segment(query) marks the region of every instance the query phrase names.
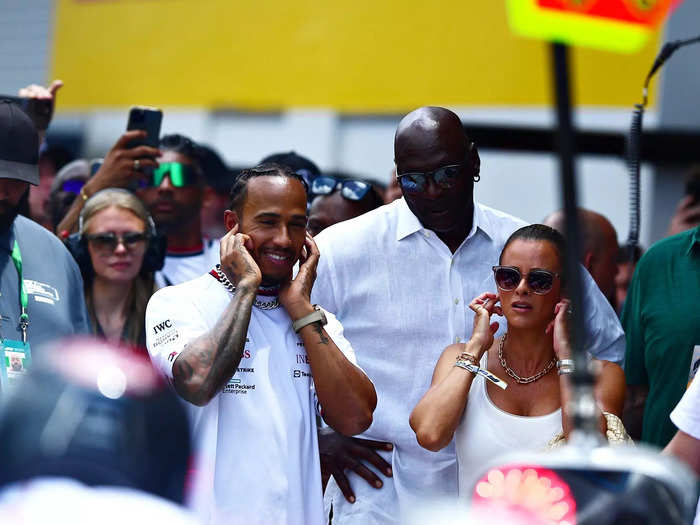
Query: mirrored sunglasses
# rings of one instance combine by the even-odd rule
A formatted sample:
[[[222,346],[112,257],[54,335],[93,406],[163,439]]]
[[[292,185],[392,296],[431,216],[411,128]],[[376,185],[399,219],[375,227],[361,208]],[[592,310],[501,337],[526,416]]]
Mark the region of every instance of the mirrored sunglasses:
[[[459,177],[460,172],[462,168],[461,164],[445,166],[431,172],[409,172],[401,174],[397,174],[397,178],[401,187],[406,193],[413,194],[423,192],[428,182],[431,178],[436,185],[443,189],[450,189],[455,185]]]
[[[551,291],[556,277],[560,277],[558,273],[554,273],[543,269],[532,269],[526,276],[526,281],[528,286],[535,294],[542,295],[546,294]],[[519,268],[511,266],[494,266],[493,268],[495,282],[499,289],[508,292],[513,291],[520,284],[522,277]]]
[[[148,237],[147,233],[143,232],[126,232],[122,234],[117,234],[113,232],[103,232],[105,233],[88,234],[84,237],[98,252],[113,252],[119,244],[130,250],[135,248],[137,245],[146,241]]]
[[[339,189],[342,196],[347,199],[353,201],[359,201],[367,194],[371,187],[370,184],[364,181],[354,179],[344,180],[328,176],[319,176],[313,180],[311,187],[311,193],[313,196],[322,195],[329,195]]]
[[[139,188],[152,187],[159,187],[167,175],[172,186],[177,188],[197,185],[199,178],[198,172],[192,166],[177,162],[167,162],[161,164],[150,172],[150,180],[139,182]]]

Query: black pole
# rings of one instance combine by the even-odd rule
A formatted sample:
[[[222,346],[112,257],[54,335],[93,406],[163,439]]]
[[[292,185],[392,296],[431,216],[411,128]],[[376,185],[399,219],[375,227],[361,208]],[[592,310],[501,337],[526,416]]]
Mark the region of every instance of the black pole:
[[[574,429],[596,433],[595,404],[592,394],[593,379],[583,344],[583,331],[582,286],[580,258],[580,231],[577,210],[577,193],[575,171],[574,131],[572,121],[571,89],[569,80],[568,47],[560,43],[551,43],[557,122],[557,144],[559,152],[559,158],[562,196],[565,215],[565,234],[567,241],[565,257],[565,272],[569,276],[567,291],[573,310],[571,329],[575,367],[572,384],[573,389],[572,408]]]

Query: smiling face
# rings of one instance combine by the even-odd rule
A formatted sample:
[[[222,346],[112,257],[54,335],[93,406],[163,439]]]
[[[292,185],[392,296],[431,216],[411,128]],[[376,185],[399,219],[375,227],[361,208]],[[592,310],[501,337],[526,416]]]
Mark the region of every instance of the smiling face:
[[[554,245],[548,241],[516,239],[509,244],[502,255],[500,264],[504,266],[513,266],[518,268],[521,274],[521,278],[515,289],[511,291],[498,290],[499,295],[504,314],[510,327],[525,328],[541,328],[543,331],[554,316],[554,307],[561,298],[561,279],[555,276],[552,289],[544,295],[535,294],[527,283],[526,277],[531,270],[542,269],[554,273],[561,273],[562,265]]]
[[[295,262],[299,259],[305,241],[306,231],[306,192],[301,182],[295,179],[281,176],[256,176],[247,181],[246,195],[239,212],[227,210],[225,217],[227,231],[239,223],[239,232],[250,236],[253,244],[252,256],[260,268],[263,278],[263,284],[268,285],[280,284],[290,279]]]
[[[90,255],[95,276],[113,282],[131,282],[138,274],[141,268],[146,248],[146,242],[142,241],[126,245],[122,241],[113,249],[109,249],[97,241],[88,241],[88,251]],[[110,232],[121,238],[124,234],[133,232],[142,233],[146,231],[146,226],[143,220],[128,210],[114,206],[110,206],[99,211],[92,216],[87,223],[84,232],[86,236]]]

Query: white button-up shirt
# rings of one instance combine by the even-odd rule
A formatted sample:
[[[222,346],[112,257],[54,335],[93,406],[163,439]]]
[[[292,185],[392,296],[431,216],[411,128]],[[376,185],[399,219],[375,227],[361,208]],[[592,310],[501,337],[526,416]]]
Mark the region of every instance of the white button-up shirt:
[[[395,450],[383,454],[392,465],[393,478],[383,478],[384,487],[377,490],[351,471],[346,472],[356,496],[354,505],[347,502],[332,479],[325,494],[326,508],[333,502],[334,524],[357,523],[395,523],[422,498],[457,496],[458,483],[454,442],[437,454],[421,448],[408,422],[411,411],[428,389],[435,365],[444,348],[455,341],[467,341],[471,334],[474,313],[467,307],[471,300],[484,291],[495,291],[492,268],[498,261],[501,250],[511,233],[526,223],[500,211],[475,203],[472,230],[454,254],[434,233],[424,228],[402,198],[369,213],[326,229],[316,238],[321,254],[312,300],[337,315],[356,354],[358,363],[374,383],[378,397],[373,424],[361,437],[392,442]],[[588,273],[584,272],[584,306],[587,333],[585,347],[593,356],[621,363],[625,349],[624,333],[615,313]],[[505,319],[498,317],[500,334],[505,330]]]

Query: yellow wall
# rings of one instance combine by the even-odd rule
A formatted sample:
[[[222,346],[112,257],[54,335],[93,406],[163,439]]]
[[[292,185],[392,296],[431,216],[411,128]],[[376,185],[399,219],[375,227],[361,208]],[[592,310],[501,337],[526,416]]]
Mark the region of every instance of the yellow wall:
[[[399,112],[426,104],[457,106],[482,105],[542,105],[550,103],[549,50],[546,44],[517,37],[508,30],[504,0],[316,0],[58,0],[52,77],[64,79],[66,86],[61,92],[61,109],[84,109],[95,106],[124,106],[136,103],[163,106],[175,105],[256,109],[276,109],[294,106],[329,107],[346,112]],[[640,99],[641,85],[658,48],[658,34],[640,54],[622,55],[582,49],[573,53],[576,96],[578,104],[629,107]]]

